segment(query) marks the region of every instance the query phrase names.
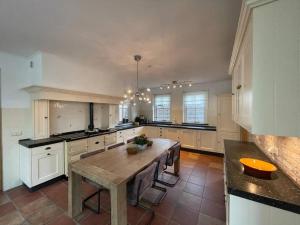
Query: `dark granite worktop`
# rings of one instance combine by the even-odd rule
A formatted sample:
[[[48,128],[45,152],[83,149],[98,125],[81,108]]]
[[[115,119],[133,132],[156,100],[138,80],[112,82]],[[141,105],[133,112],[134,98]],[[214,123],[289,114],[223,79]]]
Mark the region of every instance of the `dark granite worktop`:
[[[19,144],[28,148],[33,148],[41,146],[50,145],[48,144],[53,144],[61,142],[65,141],[63,140],[65,139],[58,137],[49,137],[51,138],[40,139],[36,140],[28,139],[19,140]]]
[[[234,195],[258,202],[289,211],[300,214],[300,190],[292,180],[279,169],[273,175],[271,180],[265,180],[249,176],[243,173],[243,166],[240,164],[239,159],[245,157],[250,157],[259,159],[270,162],[270,160],[254,143],[234,141],[225,140],[225,157],[224,164],[225,162],[227,193]]]
[[[28,139],[21,140],[20,139],[19,144],[24,146],[28,148],[32,148],[36,147],[55,143],[59,142],[66,141],[68,142],[87,138],[92,137],[109,134],[119,131],[135,128],[143,126],[149,126],[173,128],[188,129],[200,130],[209,131],[216,131],[216,127],[212,126],[204,125],[203,126],[189,125],[183,124],[185,125],[173,124],[166,124],[152,123],[150,124],[143,124],[138,126],[134,125],[118,126],[115,128],[110,129],[106,131],[102,131],[93,133],[88,133],[83,130],[65,133],[61,134],[53,135],[49,138],[36,140]]]

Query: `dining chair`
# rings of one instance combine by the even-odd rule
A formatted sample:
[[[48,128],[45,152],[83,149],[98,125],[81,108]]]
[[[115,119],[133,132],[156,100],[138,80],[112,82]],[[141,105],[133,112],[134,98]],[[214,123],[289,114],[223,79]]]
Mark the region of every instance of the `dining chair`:
[[[182,144],[178,143],[172,147],[169,151],[168,157],[166,162],[166,166],[163,172],[158,176],[157,181],[158,183],[171,187],[175,186],[180,178],[177,174],[167,171],[167,167],[173,167],[175,162],[179,159],[180,155],[180,151],[181,145]]]
[[[154,211],[151,206],[152,204],[153,203],[143,196],[147,195],[146,194],[152,187],[154,176],[156,170],[157,164],[157,162],[155,162],[149,166],[145,169],[137,174],[133,180],[127,184],[127,193],[128,203],[133,206],[142,208],[148,210],[151,214],[151,216],[148,223],[146,224],[150,224],[153,219],[155,215]]]
[[[96,191],[90,195],[84,198],[83,201],[82,206],[83,204],[83,208],[87,208],[98,214],[100,214],[100,195],[102,190],[104,190],[106,189],[102,186],[98,184],[87,178],[83,178],[83,181],[93,186],[98,190]],[[96,209],[90,205],[86,203],[89,201],[87,200],[89,200],[95,196],[97,196],[97,204]],[[102,152],[104,152],[101,150],[90,153],[87,153],[80,156],[80,159],[83,159]]]
[[[162,200],[163,200],[167,193],[167,189],[165,187],[159,186],[155,183],[158,182],[158,177],[163,173],[166,168],[166,162],[168,157],[168,153],[166,150],[160,157],[157,162],[156,170],[155,172],[154,181],[152,187],[156,190],[156,194],[153,189],[153,193],[152,194],[153,204],[158,205],[159,205]]]

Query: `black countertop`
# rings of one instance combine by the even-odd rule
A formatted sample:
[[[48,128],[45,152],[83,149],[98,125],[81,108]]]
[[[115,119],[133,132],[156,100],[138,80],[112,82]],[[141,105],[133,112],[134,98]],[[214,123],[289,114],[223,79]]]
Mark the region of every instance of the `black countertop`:
[[[270,162],[270,159],[253,143],[234,141],[225,140],[225,162],[227,189],[228,193],[234,195],[258,202],[289,211],[300,214],[300,190],[292,180],[280,170],[280,169],[277,165],[278,169],[273,175],[271,180],[265,180],[249,176],[243,173],[243,166],[240,164],[239,159],[245,157],[250,157],[259,159]]]
[[[65,139],[58,137],[49,137],[51,138],[40,139],[36,140],[28,139],[19,140],[19,144],[28,148],[33,148],[41,146],[50,145],[48,144],[53,144],[61,142],[65,141],[63,140]]]
[[[71,132],[55,135],[49,138],[36,140],[28,139],[24,139],[19,141],[19,144],[24,146],[28,148],[32,148],[41,146],[55,143],[65,141],[70,142],[68,141],[73,141],[87,138],[92,137],[109,134],[112,133],[119,131],[124,130],[145,126],[165,127],[170,128],[191,129],[195,130],[216,131],[216,127],[212,126],[192,126],[188,125],[170,124],[160,124],[154,123],[156,124],[143,124],[139,126],[134,125],[120,126],[119,126],[115,128],[107,130],[109,131],[104,131],[92,133],[87,133],[83,130],[79,131]]]

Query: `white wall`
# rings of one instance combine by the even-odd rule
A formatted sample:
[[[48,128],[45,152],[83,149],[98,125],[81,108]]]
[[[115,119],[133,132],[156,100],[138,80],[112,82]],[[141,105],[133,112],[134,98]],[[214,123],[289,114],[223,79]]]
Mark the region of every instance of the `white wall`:
[[[152,95],[159,94],[171,94],[171,118],[172,122],[181,123],[183,122],[183,112],[182,108],[183,100],[183,96],[184,92],[195,91],[208,91],[208,119],[207,123],[211,125],[217,125],[217,96],[226,93],[231,93],[231,80],[225,80],[227,81],[212,82],[210,83],[196,84],[191,87],[179,88],[167,90],[161,90],[158,88],[152,89]],[[146,116],[148,119],[152,120],[152,110],[153,104],[144,104],[139,108],[139,113]]]
[[[3,155],[3,189],[6,190],[21,184],[19,177],[19,149],[18,140],[24,138],[30,137],[32,133],[31,120],[31,103],[29,95],[24,91],[21,90],[21,88],[32,84],[34,79],[28,72],[29,69],[28,60],[15,56],[0,52],[1,83],[1,98],[2,118],[2,133]]]
[[[129,78],[125,77],[121,74],[110,74],[100,68],[92,67],[88,65],[84,65],[61,56],[56,55],[43,52],[42,55],[42,85],[47,86],[65,89],[95,93],[104,94],[114,96],[122,96],[127,87],[134,86],[135,76]]]

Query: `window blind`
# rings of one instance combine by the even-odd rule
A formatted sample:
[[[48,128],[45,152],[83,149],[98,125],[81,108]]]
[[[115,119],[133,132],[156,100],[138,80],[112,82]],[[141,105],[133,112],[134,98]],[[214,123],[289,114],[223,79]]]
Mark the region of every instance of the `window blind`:
[[[208,93],[204,91],[201,92],[193,92],[185,93],[183,96],[183,111],[184,117],[183,119],[185,123],[207,123]]]
[[[171,96],[169,95],[156,95],[154,98],[153,118],[154,121],[170,121],[170,116]]]

